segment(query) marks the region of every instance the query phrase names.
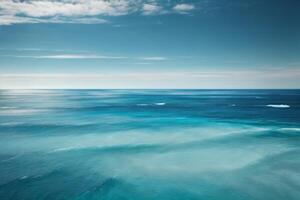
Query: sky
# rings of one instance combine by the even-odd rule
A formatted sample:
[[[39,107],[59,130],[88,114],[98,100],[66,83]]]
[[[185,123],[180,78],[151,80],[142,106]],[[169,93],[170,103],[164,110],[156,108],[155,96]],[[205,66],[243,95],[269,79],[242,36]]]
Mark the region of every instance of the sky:
[[[0,0],[0,89],[55,89],[138,88],[219,89],[229,89],[300,88],[300,0],[133,0]]]

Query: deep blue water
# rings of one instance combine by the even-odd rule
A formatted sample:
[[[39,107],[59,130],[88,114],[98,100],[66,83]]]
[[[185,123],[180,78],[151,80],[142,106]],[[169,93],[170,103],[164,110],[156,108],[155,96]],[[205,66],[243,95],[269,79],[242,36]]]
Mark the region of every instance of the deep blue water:
[[[237,200],[300,200],[300,90],[0,90],[0,200],[25,200],[82,200],[86,199],[117,200]]]

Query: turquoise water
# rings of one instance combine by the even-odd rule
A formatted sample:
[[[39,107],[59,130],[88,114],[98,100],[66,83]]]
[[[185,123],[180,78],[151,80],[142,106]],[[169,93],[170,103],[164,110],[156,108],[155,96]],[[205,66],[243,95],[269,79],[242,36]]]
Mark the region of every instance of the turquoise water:
[[[86,199],[121,200],[195,200],[300,200],[300,90],[0,90],[0,200],[26,200],[45,199],[82,200]]]

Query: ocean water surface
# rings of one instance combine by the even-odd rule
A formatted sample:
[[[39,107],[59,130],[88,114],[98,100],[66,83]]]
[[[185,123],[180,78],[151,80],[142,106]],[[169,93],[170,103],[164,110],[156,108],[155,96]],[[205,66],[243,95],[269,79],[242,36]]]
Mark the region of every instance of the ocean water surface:
[[[111,200],[249,200],[300,200],[300,90],[0,90],[0,200],[88,200],[92,199]]]

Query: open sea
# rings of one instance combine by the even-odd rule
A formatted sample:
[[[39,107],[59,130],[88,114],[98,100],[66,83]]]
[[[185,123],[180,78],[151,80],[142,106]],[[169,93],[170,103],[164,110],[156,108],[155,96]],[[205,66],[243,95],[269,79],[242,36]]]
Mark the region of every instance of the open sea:
[[[0,200],[7,200],[300,200],[300,90],[0,90]]]

